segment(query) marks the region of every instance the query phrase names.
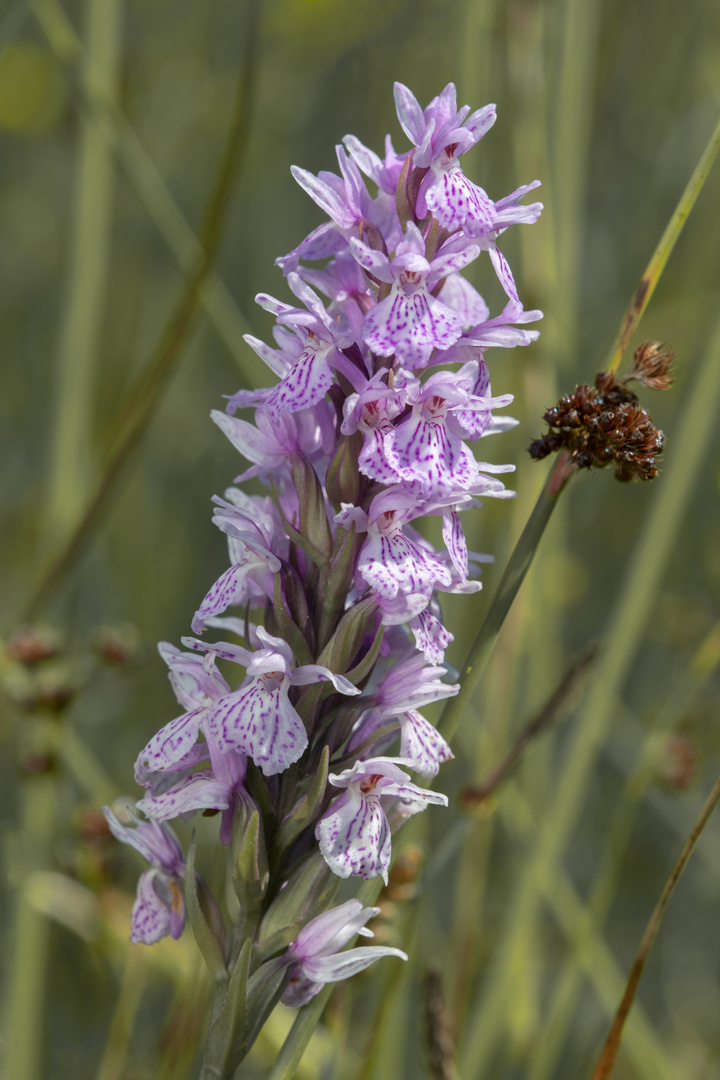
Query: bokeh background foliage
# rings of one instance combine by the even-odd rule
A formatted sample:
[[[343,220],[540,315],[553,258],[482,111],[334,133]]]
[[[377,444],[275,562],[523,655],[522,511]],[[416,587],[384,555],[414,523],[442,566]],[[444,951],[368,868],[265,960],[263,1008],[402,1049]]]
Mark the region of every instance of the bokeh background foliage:
[[[269,380],[241,333],[269,334],[269,318],[251,300],[258,290],[287,295],[274,261],[320,221],[320,213],[289,177],[289,166],[334,169],[333,144],[350,131],[379,151],[386,131],[404,148],[392,106],[392,80],[403,80],[424,103],[452,79],[462,103],[498,102],[499,122],[467,162],[467,172],[496,198],[537,176],[547,208],[538,226],[515,230],[504,245],[526,305],[546,311],[541,340],[517,355],[487,354],[496,392],[514,391],[519,430],[481,448],[492,461],[517,460],[516,502],[485,506],[468,527],[470,547],[497,555],[480,596],[448,599],[445,616],[457,639],[447,658],[459,667],[548,468],[525,455],[545,406],[601,367],[623,311],[717,118],[720,101],[720,8],[709,0],[640,0],[364,0],[267,0],[251,5],[223,0],[7,0],[0,14],[0,276],[3,631],[8,641],[101,479],[124,413],[198,261],[198,238],[236,106],[244,115],[240,160],[214,270],[204,279],[197,316],[174,345],[172,371],[153,400],[144,434],[113,484],[80,552],[33,614],[61,637],[65,652],[30,673],[4,655],[0,768],[6,887],[3,892],[4,1061],[12,1080],[191,1076],[207,991],[192,940],[130,949],[125,936],[137,865],[101,834],[97,804],[132,788],[131,762],[174,705],[153,642],[187,633],[190,613],[225,564],[224,543],[210,525],[209,501],[238,471],[237,457],[207,417],[227,393]],[[720,570],[717,406],[720,173],[707,182],[636,336],[668,341],[678,352],[676,388],[645,402],[668,437],[663,474],[651,485],[620,486],[603,472],[580,476],[569,486],[509,619],[442,780],[452,808],[423,815],[404,845],[420,847],[424,866],[385,900],[377,937],[408,947],[409,965],[383,965],[337,990],[304,1057],[298,1076],[383,1079],[429,1075],[426,1035],[442,1031],[442,1008],[426,1011],[425,975],[438,965],[461,1078],[579,1078],[592,1070],[647,917],[720,764],[717,693],[720,656]],[[644,978],[617,1068],[617,1078],[707,1080],[720,1075],[720,821],[711,821],[669,910]],[[487,776],[576,659],[598,640],[603,648],[584,685],[489,803],[463,814],[458,795]],[[280,1009],[241,1075],[266,1077],[293,1016]],[[223,873],[212,822],[200,820],[208,879]],[[472,279],[496,306],[501,299],[486,265]]]

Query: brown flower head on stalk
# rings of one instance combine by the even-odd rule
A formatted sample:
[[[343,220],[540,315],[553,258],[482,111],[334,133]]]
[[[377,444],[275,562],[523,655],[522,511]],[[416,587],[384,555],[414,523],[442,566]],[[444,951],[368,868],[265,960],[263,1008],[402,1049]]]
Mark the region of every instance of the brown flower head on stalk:
[[[635,350],[633,369],[620,379],[612,372],[601,372],[596,375],[594,387],[580,385],[545,412],[543,418],[550,428],[549,432],[529,445],[529,452],[535,460],[565,448],[570,454],[576,468],[602,467],[614,464],[616,478],[625,482],[636,479],[651,480],[658,474],[657,459],[664,449],[664,435],[654,425],[648,412],[640,406],[637,395],[628,389],[628,383],[635,381],[653,389],[666,389],[674,382],[670,370],[673,358],[672,350],[664,351],[664,343],[647,341]]]

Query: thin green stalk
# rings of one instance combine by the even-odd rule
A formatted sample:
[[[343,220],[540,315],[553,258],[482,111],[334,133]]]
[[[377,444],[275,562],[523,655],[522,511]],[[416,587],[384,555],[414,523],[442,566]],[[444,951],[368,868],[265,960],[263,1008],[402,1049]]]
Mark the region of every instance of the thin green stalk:
[[[147,978],[147,964],[143,951],[132,947],[126,951],[125,965],[120,990],[102,1058],[96,1076],[96,1080],[121,1080],[126,1074],[128,1049],[136,1016],[140,1007]]]
[[[617,336],[610,350],[605,366],[606,370],[611,371],[617,368],[655,289],[676,242],[708,176],[720,146],[720,119],[694,170],[670,220],[652,256],[620,325]]]
[[[623,1032],[648,955],[659,929],[666,907],[705,826],[720,799],[720,778],[718,778],[669,876],[659,900],[650,918],[636,955],[621,1002],[601,1056],[593,1075],[593,1080],[608,1080],[613,1071]]]
[[[201,243],[179,207],[157,168],[114,99],[106,94],[96,77],[92,83],[81,87],[82,96],[99,132],[116,155],[139,199],[183,272],[190,275],[202,255]],[[199,296],[207,316],[238,365],[247,385],[253,385],[253,365],[243,338],[249,327],[231,294],[215,271],[211,269],[199,289]],[[32,11],[56,57],[77,82],[77,68],[89,65],[81,41],[60,4],[55,0],[32,0]]]
[[[459,25],[459,65],[460,77],[458,81],[460,95],[464,101],[473,103],[474,109],[487,100],[492,81],[491,76],[491,66],[494,56],[492,29],[496,4],[496,0],[467,0],[460,8]]]
[[[590,932],[591,914],[562,868],[553,876],[543,875],[540,882],[543,899],[565,938],[576,950],[577,961],[607,1015],[612,1015],[623,986],[623,976],[603,938]],[[644,1012],[639,1008],[633,1016],[627,1034],[627,1051],[641,1080],[677,1080],[667,1061],[667,1055]],[[503,790],[498,805],[499,813],[510,832],[517,835],[525,845],[534,841],[537,834],[537,819],[518,786],[511,781]]]
[[[268,1080],[293,1080],[297,1067],[327,1004],[333,989],[333,984],[326,984],[317,996],[300,1009],[291,1029],[281,1049]],[[381,879],[374,879],[363,884],[358,891],[357,896],[364,906],[373,906],[382,888]]]
[[[577,337],[577,325],[582,274],[578,272],[584,239],[585,201],[587,188],[588,154],[591,137],[594,76],[597,51],[597,28],[600,6],[597,0],[566,0],[562,13],[563,45],[557,106],[557,136],[551,150],[553,205],[558,209],[554,215],[557,279],[556,296],[560,298],[559,311],[556,316],[561,353],[572,361],[572,349]]]
[[[81,551],[96,526],[99,514],[123,469],[143,435],[161,399],[162,393],[174,371],[189,334],[199,304],[199,292],[209,273],[220,243],[222,226],[235,182],[247,145],[258,55],[257,36],[258,0],[254,0],[248,11],[244,51],[231,126],[200,231],[203,254],[185,285],[175,309],[135,389],[116,426],[116,435],[102,476],[68,540],[44,572],[24,612],[23,621],[31,621]]]
[[[610,728],[617,696],[633,663],[661,576],[685,516],[685,512],[713,432],[720,399],[720,326],[719,322],[685,407],[677,436],[671,441],[671,462],[658,487],[657,498],[638,543],[607,634],[607,648],[600,658],[584,715],[579,719],[559,783],[556,799],[544,822],[533,856],[526,866],[518,883],[515,901],[484,992],[472,1011],[461,1071],[465,1079],[482,1076],[502,1031],[503,1018],[508,1007],[513,955],[536,915],[543,877],[553,879],[584,800],[591,771]]]
[[[44,869],[47,865],[55,833],[56,810],[54,777],[47,775],[26,778],[21,792],[22,814],[18,855],[22,862],[14,871],[17,886],[14,917],[14,943],[6,981],[6,1013],[7,1017],[5,1075],[13,1080],[36,1080],[41,1074],[44,1022],[46,961],[49,938],[48,919],[34,908],[24,894],[25,879],[33,870]]]
[[[600,935],[614,897],[622,863],[628,848],[636,815],[651,779],[652,774],[648,766],[648,747],[659,732],[670,728],[677,720],[677,716],[697,696],[720,661],[720,623],[717,623],[703,641],[674,691],[654,720],[638,764],[626,782],[621,797],[614,810],[612,821],[591,889],[588,905],[590,919],[588,934]],[[553,1075],[572,1023],[577,1003],[581,972],[576,964],[568,964],[558,980],[543,1025],[542,1038],[534,1053],[527,1080],[546,1080]],[[576,940],[573,944],[573,958],[584,945]]]
[[[574,470],[564,450],[558,456],[523,532],[513,551],[487,615],[480,629],[461,671],[461,687],[459,693],[448,700],[437,727],[448,741],[453,737],[464,714],[470,705],[496,643],[508,612],[529,569],[559,496]]]
[[[64,310],[59,345],[55,424],[51,461],[48,535],[64,537],[81,510],[93,479],[91,475],[94,370],[104,309],[111,236],[114,186],[114,161],[106,138],[94,116],[85,114],[82,118],[74,216],[75,224],[69,271],[69,294]],[[89,94],[95,85],[111,102],[116,98],[120,73],[122,0],[88,0],[86,11],[86,46],[82,77],[83,87]]]
[[[87,744],[68,720],[59,725],[55,719],[49,719],[43,723],[43,737],[47,744],[58,756],[63,765],[81,792],[95,805],[110,804],[120,793],[116,784]]]

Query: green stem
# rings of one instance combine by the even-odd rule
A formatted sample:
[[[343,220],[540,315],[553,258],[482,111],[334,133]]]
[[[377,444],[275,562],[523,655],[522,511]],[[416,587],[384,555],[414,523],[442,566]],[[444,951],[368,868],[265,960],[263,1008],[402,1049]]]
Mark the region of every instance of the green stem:
[[[503,941],[498,950],[482,996],[472,1010],[462,1072],[465,1079],[482,1075],[498,1039],[502,1037],[504,1016],[509,1003],[513,956],[535,917],[544,879],[555,877],[569,836],[578,818],[593,767],[615,714],[615,702],[634,660],[664,566],[678,534],[694,484],[714,430],[720,396],[720,325],[719,321],[686,406],[676,439],[670,443],[673,452],[670,465],[658,487],[658,495],[638,544],[607,635],[607,649],[600,657],[586,708],[579,721],[558,786],[556,799],[544,822],[534,852],[521,877]]]
[[[561,492],[575,470],[566,452],[562,451],[558,457],[521,536],[513,551],[489,610],[461,671],[461,689],[455,697],[448,699],[438,725],[445,739],[451,740],[465,712],[469,707],[496,643],[507,614],[528,571]]]
[[[200,231],[202,256],[185,286],[172,316],[151,357],[149,362],[116,426],[116,434],[103,475],[67,542],[45,571],[26,608],[22,621],[31,621],[84,547],[96,525],[99,514],[123,469],[145,431],[161,399],[162,393],[176,366],[189,334],[198,307],[200,290],[207,278],[218,250],[223,222],[235,181],[248,141],[251,105],[258,55],[256,36],[258,0],[249,7],[244,53],[231,126]]]
[[[563,868],[559,867],[555,876],[541,876],[539,883],[544,901],[569,945],[575,950],[577,961],[608,1017],[612,1015],[623,986],[622,974],[602,936],[591,934],[592,917]],[[667,1054],[642,1009],[637,1009],[628,1028],[627,1050],[640,1080],[676,1080],[675,1074],[667,1061]],[[499,813],[509,831],[517,834],[525,847],[536,840],[538,821],[518,786],[511,781],[503,791],[498,804]],[[488,1028],[484,1037],[495,1040],[495,1035]],[[479,1043],[481,1057],[486,1053],[484,1043]],[[513,983],[512,1007],[515,1003],[516,984]]]
[[[636,955],[623,996],[601,1057],[593,1074],[593,1080],[608,1080],[613,1071],[623,1031],[647,958],[660,926],[666,907],[705,826],[720,799],[720,778],[718,778],[673,868],[647,926]]]
[[[104,93],[98,80],[94,79],[92,85],[81,87],[85,104],[125,173],[140,201],[183,272],[190,275],[202,254],[201,243],[178,205],[160,173],[115,100]],[[248,362],[249,351],[242,337],[249,328],[232,295],[217,274],[212,269],[198,291],[207,316],[236,362],[246,382],[252,386],[253,364]],[[51,48],[60,62],[73,78],[78,67],[87,63],[82,43],[57,0],[32,0],[32,11]]]
[[[638,764],[627,780],[621,797],[613,812],[613,818],[590,892],[588,936],[597,936],[601,933],[614,897],[622,863],[629,845],[636,816],[652,776],[647,759],[648,747],[659,732],[670,730],[677,724],[678,716],[691,706],[720,662],[720,623],[716,623],[699,647],[688,668],[652,723]],[[555,1072],[575,1011],[578,999],[578,989],[582,973],[577,963],[566,967],[556,985],[543,1027],[542,1040],[534,1055],[527,1080],[546,1080]],[[585,947],[584,941],[574,941],[573,958]]]
[[[22,794],[23,804],[19,854],[23,864],[17,870],[14,947],[8,974],[6,995],[8,1026],[6,1034],[7,1054],[5,1061],[5,1075],[13,1080],[36,1080],[41,1074],[44,1023],[43,1018],[47,951],[49,939],[49,926],[47,918],[32,907],[24,892],[25,880],[31,871],[45,868],[50,857],[56,818],[54,779],[51,774],[28,778],[24,783]]]
[[[49,504],[49,535],[65,536],[80,512],[92,480],[89,470],[92,459],[92,432],[94,368],[104,307],[113,210],[114,164],[107,139],[93,115],[83,114],[75,206],[75,226],[69,272],[70,284],[68,301],[65,307],[59,345],[56,425],[52,451],[51,490]],[[86,45],[82,79],[85,90],[90,93],[95,85],[110,101],[116,98],[120,71],[122,0],[89,0],[86,11]]]
[[[608,355],[605,367],[609,372],[617,368],[655,289],[677,240],[708,176],[720,146],[720,124],[719,120],[682,194],[674,212],[650,260],[621,323],[617,335]]]
[[[140,1006],[147,978],[147,964],[142,950],[132,947],[127,950],[121,987],[103,1055],[96,1076],[96,1080],[120,1080],[127,1075],[126,1068],[128,1049],[136,1016]]]
[[[281,1049],[268,1080],[293,1080],[297,1067],[327,1004],[333,989],[333,984],[326,984],[317,996],[300,1009],[291,1029]],[[382,888],[382,881],[377,878],[363,884],[358,891],[357,896],[365,907],[373,905]]]

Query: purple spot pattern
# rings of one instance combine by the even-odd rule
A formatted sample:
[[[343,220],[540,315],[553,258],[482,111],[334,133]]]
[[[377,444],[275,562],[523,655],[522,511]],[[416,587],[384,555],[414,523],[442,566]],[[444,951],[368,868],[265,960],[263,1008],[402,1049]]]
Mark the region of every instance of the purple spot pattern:
[[[223,698],[212,711],[208,723],[219,744],[250,756],[266,775],[273,775],[286,769],[302,755],[308,744],[307,734],[300,718],[288,700],[286,683],[275,691],[264,690],[260,677],[247,687]]]
[[[324,342],[310,342],[290,371],[274,389],[267,399],[266,407],[271,416],[276,417],[285,411],[294,412],[309,408],[322,400],[333,381],[333,374],[327,363],[326,357],[331,348]]]
[[[171,916],[169,904],[161,899],[157,894],[154,886],[158,873],[154,870],[148,870],[141,875],[138,883],[136,899],[133,906],[131,917],[131,943],[153,944],[169,934],[171,930]]]
[[[437,583],[451,585],[452,577],[448,568],[438,557],[416,545],[400,532],[390,536],[369,534],[358,561],[358,571],[362,578],[382,596],[392,598],[400,591],[411,593],[423,593],[430,595]]]
[[[340,797],[325,817],[319,822],[316,833],[322,855],[334,873],[344,878],[354,874],[367,880],[380,875],[387,884],[391,850],[391,835],[389,826],[378,795],[360,793],[354,785],[345,795]]]
[[[444,515],[443,524],[443,538],[454,566],[463,578],[467,577],[468,569],[468,556],[467,545],[462,526],[459,513],[453,511]]]
[[[376,354],[383,356],[396,355],[404,366],[413,369],[426,367],[433,349],[447,350],[462,334],[462,320],[457,313],[432,296],[424,283],[417,286],[416,291],[408,295],[397,281],[393,286],[390,295],[370,310],[366,317],[364,327],[364,337],[367,344]]]

